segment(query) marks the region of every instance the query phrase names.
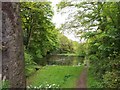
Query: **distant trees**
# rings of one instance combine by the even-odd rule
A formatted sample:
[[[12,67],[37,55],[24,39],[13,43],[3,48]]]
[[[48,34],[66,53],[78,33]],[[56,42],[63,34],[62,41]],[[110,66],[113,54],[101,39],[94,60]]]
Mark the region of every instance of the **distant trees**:
[[[58,53],[74,53],[74,50],[73,41],[69,39],[64,35],[60,33],[59,36],[59,44]]]

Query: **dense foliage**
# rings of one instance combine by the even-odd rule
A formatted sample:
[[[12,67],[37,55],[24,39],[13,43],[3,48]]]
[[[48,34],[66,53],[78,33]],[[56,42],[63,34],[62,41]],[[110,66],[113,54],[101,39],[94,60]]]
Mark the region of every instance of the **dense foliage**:
[[[84,32],[83,37],[87,38],[88,48],[88,52],[87,50],[88,57],[92,66],[91,66],[92,68],[91,69],[93,73],[96,77],[97,74],[97,78],[100,80],[102,80],[103,87],[112,88],[119,88],[120,82],[120,77],[119,79],[120,72],[119,68],[120,64],[119,56],[120,56],[120,35],[120,25],[119,27],[120,19],[120,3],[118,2],[107,3],[103,2],[100,2],[96,3],[85,3],[81,6],[85,5],[87,9],[87,10],[91,10],[91,13],[87,14],[85,12],[82,16],[82,18],[84,17],[88,18],[87,20],[83,19],[83,25],[87,26],[86,30],[87,29],[89,29],[87,32]],[[97,29],[93,31],[91,30],[90,29],[96,26],[97,26]],[[94,8],[89,8],[92,7]],[[80,17],[81,19],[81,16]]]
[[[74,32],[85,42],[77,43],[79,42],[74,42],[70,40],[64,35],[59,32],[55,27],[53,23],[51,22],[53,14],[51,6],[49,2],[45,2],[33,3],[27,2],[25,3],[21,3],[21,8],[22,26],[24,30],[24,41],[25,51],[26,69],[29,73],[28,74],[33,71],[34,66],[40,59],[48,54],[69,53],[75,53],[84,58],[87,65],[89,65],[89,77],[90,82],[88,82],[88,87],[96,87],[115,88],[119,88],[120,84],[120,76],[119,78],[120,72],[120,25],[119,27],[120,19],[120,2],[88,2],[90,3],[85,2],[74,4],[76,3],[68,2],[61,2],[58,6],[58,10],[63,9],[67,7],[76,8],[77,12],[77,13],[70,12],[70,16],[74,18],[68,18],[67,22],[61,26],[63,27],[59,28],[63,30],[68,30],[71,32],[75,31]],[[31,67],[33,68],[28,68]],[[94,83],[91,82],[93,81]]]
[[[63,2],[58,5],[58,6],[62,5],[61,8],[63,8],[67,6],[72,7],[70,6],[75,6],[78,8],[78,12],[75,16],[75,19],[71,21],[70,21],[66,24],[71,23],[77,21],[77,25],[79,21],[79,25],[75,26],[77,27],[71,26],[68,27],[71,28],[73,27],[77,29],[81,27],[83,27],[82,29],[77,32],[86,42],[85,45],[84,52],[86,52],[86,59],[89,60],[90,64],[90,71],[95,78],[96,76],[96,80],[102,83],[99,86],[103,87],[112,88],[119,88],[120,84],[120,76],[119,78],[120,72],[120,49],[120,24],[119,26],[120,20],[120,2],[88,2],[90,3],[85,2],[74,4],[74,5],[69,2],[66,4],[68,2],[63,3]],[[93,86],[90,87],[97,87],[96,84]],[[68,26],[68,25],[65,24],[65,26]]]
[[[36,65],[37,61],[38,63],[40,59],[41,58],[45,56],[55,50],[58,45],[58,30],[56,29],[55,28],[54,24],[51,22],[53,14],[52,8],[51,7],[50,2],[22,2],[21,4],[20,2],[20,7],[22,22],[22,27],[24,31],[23,36],[24,34],[24,39],[25,55],[25,60],[26,68],[26,72],[30,72],[34,71],[34,69],[33,65]]]
[[[32,53],[34,57],[38,58],[42,58],[40,57],[47,55],[45,54],[49,53],[57,47],[57,35],[58,31],[56,30],[54,25],[51,21],[53,14],[51,6],[49,2],[41,2],[37,3],[25,2],[26,3],[21,3],[21,13],[22,21],[22,25],[24,32],[24,41],[25,49]]]
[[[24,41],[25,57],[26,75],[27,76],[28,76],[35,71],[35,68],[38,63],[40,60],[40,58],[46,57],[45,56],[50,54],[65,53],[72,53],[74,52],[73,48],[73,42],[70,40],[65,36],[58,31],[58,29],[56,29],[54,24],[52,22],[52,18],[53,14],[54,14],[52,9],[51,4],[50,2],[24,2],[20,3],[20,12],[22,20],[22,27],[24,31],[23,33],[24,37]]]

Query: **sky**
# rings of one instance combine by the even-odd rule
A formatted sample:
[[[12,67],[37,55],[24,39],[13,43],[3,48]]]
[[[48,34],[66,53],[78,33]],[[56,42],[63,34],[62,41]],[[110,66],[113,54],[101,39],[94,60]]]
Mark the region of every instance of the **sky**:
[[[58,28],[60,28],[61,24],[64,24],[67,18],[68,16],[69,18],[69,10],[72,10],[68,8],[67,8],[63,10],[67,12],[68,13],[61,14],[62,11],[61,10],[58,14],[56,4],[57,4],[62,0],[48,0],[52,2],[52,6],[54,11],[54,15],[52,20],[54,24],[55,22],[55,26]],[[74,41],[80,42],[79,38],[76,38],[74,34],[74,32],[70,33],[65,32],[64,35],[68,37],[70,39]],[[72,17],[71,16],[71,18],[72,18]]]
[[[52,2],[52,6],[54,11],[54,15],[52,20],[56,25],[57,28],[59,28],[61,24],[63,24],[65,21],[65,17],[66,19],[67,15],[68,14],[62,15],[61,14],[57,12],[57,8],[56,4],[57,4],[62,0],[49,0]]]

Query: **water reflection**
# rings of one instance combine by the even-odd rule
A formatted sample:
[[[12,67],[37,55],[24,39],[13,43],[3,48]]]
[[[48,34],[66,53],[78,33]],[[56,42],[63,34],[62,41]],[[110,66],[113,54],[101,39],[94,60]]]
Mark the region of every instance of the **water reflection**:
[[[79,65],[83,63],[83,58],[82,57],[72,56],[58,55],[51,55],[46,57],[45,57],[39,60],[41,61],[37,62],[40,63],[38,64],[44,66],[47,65]]]

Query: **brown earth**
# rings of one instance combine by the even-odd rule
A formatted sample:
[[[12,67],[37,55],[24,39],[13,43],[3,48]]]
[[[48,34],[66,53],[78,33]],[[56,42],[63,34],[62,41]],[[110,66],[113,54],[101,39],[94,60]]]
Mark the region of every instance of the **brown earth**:
[[[87,67],[85,67],[81,73],[80,76],[79,80],[77,82],[77,88],[76,86],[77,90],[87,90]]]

